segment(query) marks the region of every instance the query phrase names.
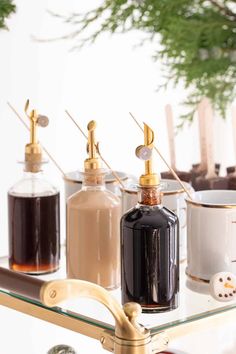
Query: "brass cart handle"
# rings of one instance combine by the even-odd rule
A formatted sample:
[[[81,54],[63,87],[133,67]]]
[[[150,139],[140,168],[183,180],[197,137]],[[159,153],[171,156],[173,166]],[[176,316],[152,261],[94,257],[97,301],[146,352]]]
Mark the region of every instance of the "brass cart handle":
[[[58,280],[46,282],[39,279],[0,267],[0,288],[5,289],[16,294],[35,300],[39,301],[48,307],[53,307],[70,298],[85,297],[96,300],[102,304],[110,311],[114,318],[116,323],[115,330],[115,336],[111,338],[113,343],[109,350],[117,354],[147,354],[156,353],[166,348],[168,341],[166,335],[161,333],[152,337],[150,331],[142,326],[137,322],[137,318],[141,312],[141,306],[136,303],[126,303],[123,308],[109,292],[100,286],[86,281],[71,279]]]
[[[112,296],[109,292],[100,286],[86,281],[71,279],[65,279],[63,280],[57,280],[44,283],[40,290],[40,299],[42,303],[49,307],[55,306],[69,298],[85,297],[96,300],[105,306],[110,311],[114,318],[116,323],[116,336],[123,339],[139,340],[150,335],[149,331],[140,325],[136,320],[137,316],[141,313],[141,308],[139,304],[131,303],[126,304],[123,309],[119,303]]]
[[[45,282],[43,280],[37,279],[36,278],[12,271],[2,267],[0,267],[0,288],[5,289],[16,294],[18,294],[34,300],[40,301],[40,294],[41,288]]]
[[[86,281],[71,279],[58,280],[46,282],[36,278],[0,267],[0,288],[2,288],[25,297],[42,302],[45,305],[49,307],[53,307],[70,298],[83,297],[94,299],[103,304],[112,314],[115,319],[117,328],[117,335],[121,338],[127,338],[140,339],[144,336],[149,333],[145,328],[141,326],[136,322],[136,318],[141,312],[141,306],[135,303],[130,303],[125,305],[124,310],[118,302],[102,287]]]

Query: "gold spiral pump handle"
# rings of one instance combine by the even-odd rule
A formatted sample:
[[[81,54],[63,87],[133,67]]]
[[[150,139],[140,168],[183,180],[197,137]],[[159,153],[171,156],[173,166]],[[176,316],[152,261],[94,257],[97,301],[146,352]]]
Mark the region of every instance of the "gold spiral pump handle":
[[[159,179],[157,174],[153,173],[152,160],[152,151],[154,144],[154,133],[152,129],[145,123],[144,124],[144,145],[139,146],[136,150],[136,154],[137,156],[145,161],[145,174],[141,175],[139,181],[139,182],[141,186],[150,187],[159,185],[160,183]]]
[[[95,134],[95,130],[97,126],[96,122],[93,120],[89,122],[87,127],[88,131],[88,148],[89,158],[93,159],[97,157],[96,154],[96,149]]]
[[[26,171],[32,172],[36,172],[40,171],[41,167],[42,159],[42,150],[37,138],[37,126],[45,127],[47,126],[49,121],[47,117],[42,115],[38,115],[37,111],[34,108],[29,114],[28,112],[29,104],[29,100],[27,100],[24,109],[26,114],[30,121],[30,143],[26,144],[25,149],[25,162],[26,168],[25,166]]]
[[[151,150],[153,147],[154,137],[154,133],[148,125],[144,123],[144,142],[145,146],[149,147]],[[152,174],[153,173],[152,162],[152,155],[151,158],[145,161],[145,174],[148,175]]]
[[[96,141],[95,136],[95,132],[97,125],[96,121],[93,120],[89,122],[87,126],[88,134],[88,140],[87,147],[88,157],[85,161],[84,164],[85,170],[96,170],[101,168],[101,161],[99,157],[98,144]]]
[[[32,110],[29,117],[30,119],[30,144],[37,144],[36,125],[37,127],[37,114],[36,110]]]

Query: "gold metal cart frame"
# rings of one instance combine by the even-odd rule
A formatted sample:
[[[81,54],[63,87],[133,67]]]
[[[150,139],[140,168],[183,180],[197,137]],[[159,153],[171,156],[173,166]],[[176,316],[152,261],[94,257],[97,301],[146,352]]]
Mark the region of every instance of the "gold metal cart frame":
[[[230,306],[226,309],[218,309],[215,311],[209,311],[208,317],[199,320],[199,316],[193,316],[188,319],[188,323],[179,324],[178,326],[168,327],[164,331],[158,332],[146,329],[137,322],[137,317],[141,313],[141,309],[139,305],[135,303],[129,303],[125,305],[123,309],[119,304],[106,290],[99,286],[88,282],[76,280],[59,280],[46,282],[24,275],[18,274],[0,267],[0,287],[20,295],[1,291],[0,294],[0,305],[16,310],[20,312],[87,336],[94,339],[99,340],[104,349],[117,354],[146,354],[157,353],[166,349],[169,341],[175,338],[186,334],[195,330],[217,326],[222,324],[222,314],[224,314],[224,323],[235,320],[236,310],[235,305]],[[83,316],[77,317],[73,312],[59,313],[56,306],[64,300],[78,297],[86,297],[94,299],[106,306],[113,316],[115,320],[115,327],[93,319]],[[28,298],[24,299],[28,290],[30,294]]]

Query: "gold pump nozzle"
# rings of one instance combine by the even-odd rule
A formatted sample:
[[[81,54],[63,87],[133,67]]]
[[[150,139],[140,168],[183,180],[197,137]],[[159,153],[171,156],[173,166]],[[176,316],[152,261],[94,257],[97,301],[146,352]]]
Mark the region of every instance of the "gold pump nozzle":
[[[145,123],[144,124],[144,145],[142,145],[136,148],[136,156],[141,159],[145,161],[145,174],[141,175],[139,180],[139,184],[142,186],[150,187],[152,186],[156,186],[160,184],[160,182],[159,178],[157,174],[153,173],[152,160],[152,151],[154,144],[154,133],[152,129]]]
[[[35,173],[40,171],[41,169],[42,157],[42,150],[40,144],[38,143],[37,136],[37,126],[45,127],[48,125],[49,121],[47,117],[42,115],[38,114],[34,108],[29,114],[28,112],[29,104],[29,100],[27,100],[24,109],[27,116],[30,120],[30,143],[26,144],[25,149],[25,169],[27,172],[31,172]]]
[[[95,134],[95,130],[97,126],[97,125],[96,121],[93,120],[89,122],[87,126],[88,133],[88,137],[87,150],[89,156],[84,162],[84,166],[85,170],[93,170],[100,169],[101,167],[101,162],[100,158],[98,158],[99,149],[99,145],[100,144],[96,143]]]

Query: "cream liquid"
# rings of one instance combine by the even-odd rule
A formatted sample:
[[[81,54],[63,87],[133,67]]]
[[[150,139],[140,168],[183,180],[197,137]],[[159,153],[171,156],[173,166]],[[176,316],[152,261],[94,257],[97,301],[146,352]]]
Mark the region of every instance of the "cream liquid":
[[[121,214],[120,199],[112,193],[106,190],[92,189],[78,192],[68,199],[67,206],[67,277],[89,281],[97,284],[109,289],[114,289],[120,285],[120,220]]]

